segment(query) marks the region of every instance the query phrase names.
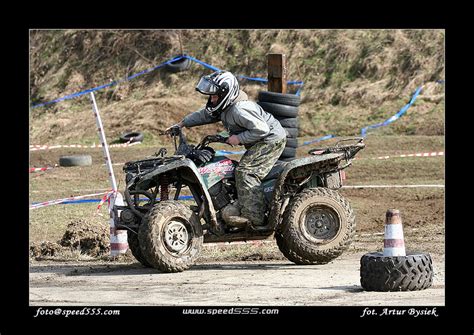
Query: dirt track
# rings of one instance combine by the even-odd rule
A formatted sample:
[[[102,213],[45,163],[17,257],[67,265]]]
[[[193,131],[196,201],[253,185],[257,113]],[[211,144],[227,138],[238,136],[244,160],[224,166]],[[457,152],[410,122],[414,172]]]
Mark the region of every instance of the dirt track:
[[[247,305],[296,306],[445,306],[444,257],[433,255],[434,275],[433,285],[426,290],[406,292],[365,292],[360,285],[360,258],[366,252],[347,253],[327,265],[298,266],[286,261],[200,263],[181,273],[161,273],[154,269],[144,268],[138,263],[127,264],[74,262],[60,263],[33,263],[30,267],[30,305],[62,305],[93,306],[97,305],[194,306],[230,306]]]

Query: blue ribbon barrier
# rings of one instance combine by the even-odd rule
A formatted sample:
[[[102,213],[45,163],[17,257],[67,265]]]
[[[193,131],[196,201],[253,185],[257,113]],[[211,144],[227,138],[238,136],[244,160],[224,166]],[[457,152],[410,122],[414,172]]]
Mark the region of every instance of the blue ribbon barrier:
[[[337,137],[333,135],[327,135],[313,140],[303,142],[303,144],[299,146],[301,146],[308,145],[313,143],[318,142],[332,138]]]
[[[100,202],[103,200],[101,199],[80,199],[76,200],[70,200],[59,203],[57,204],[72,204],[89,203],[93,203]],[[189,196],[181,196],[177,199],[182,200],[189,200],[193,199],[193,196],[191,195]],[[139,201],[147,201],[150,199],[144,198],[140,198]],[[35,204],[41,203],[39,202],[32,202],[33,206]],[[156,200],[160,200],[160,198],[156,198]]]
[[[178,56],[153,67],[132,75],[124,79],[116,81],[89,89],[62,97],[48,102],[36,104],[30,108],[34,108],[43,106],[74,98],[81,96],[88,93],[109,87],[128,81],[137,77],[155,70],[164,66],[167,64],[172,63],[184,57],[182,56]]]
[[[215,155],[220,156],[226,155],[239,154],[243,154],[247,151],[246,150],[242,151],[231,151],[221,150],[217,150],[215,153]]]
[[[367,130],[380,127],[385,126],[395,121],[402,116],[415,101],[422,89],[421,85],[416,91],[412,97],[409,103],[404,106],[400,111],[385,121],[381,123],[367,126],[367,127],[362,128],[361,132],[361,136],[364,137],[366,136]]]
[[[205,67],[210,69],[214,71],[220,71],[222,70],[218,68],[206,63],[195,58],[187,55],[183,56],[191,60],[204,66]]]
[[[75,98],[91,92],[96,91],[122,83],[130,80],[153,71],[166,65],[177,61],[183,58],[187,58],[208,68],[214,71],[222,71],[220,69],[197,59],[188,55],[184,54],[172,58],[166,61],[151,68],[142,71],[120,80],[114,81],[110,83],[99,86],[75,93],[46,102],[32,105],[31,108],[34,108],[48,105],[62,101]],[[261,82],[268,82],[268,79],[259,78],[255,78],[243,76],[237,76],[243,79],[256,81]],[[287,84],[290,85],[301,85],[296,94],[299,95],[301,88],[302,90],[303,82],[301,81],[288,81]]]

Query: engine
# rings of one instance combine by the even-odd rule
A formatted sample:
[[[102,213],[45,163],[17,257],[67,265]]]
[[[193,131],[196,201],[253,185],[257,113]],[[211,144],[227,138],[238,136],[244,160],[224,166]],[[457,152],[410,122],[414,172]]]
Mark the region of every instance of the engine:
[[[220,182],[212,186],[209,190],[210,195],[214,206],[215,210],[220,210],[235,199],[236,199],[236,191],[235,186],[233,181],[224,179]]]

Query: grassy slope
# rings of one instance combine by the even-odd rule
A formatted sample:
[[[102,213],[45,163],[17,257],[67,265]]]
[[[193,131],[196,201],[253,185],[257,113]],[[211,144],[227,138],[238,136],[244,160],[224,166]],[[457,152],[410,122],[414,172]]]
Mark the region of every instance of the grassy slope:
[[[266,77],[266,54],[270,52],[283,52],[287,55],[290,80],[304,80],[300,113],[301,135],[316,137],[328,134],[345,135],[357,135],[362,127],[384,121],[397,112],[408,102],[413,91],[421,84],[425,88],[415,103],[402,118],[389,126],[373,130],[379,134],[444,135],[444,87],[434,81],[444,78],[444,32],[440,30],[221,30],[111,31],[32,31],[30,35],[30,63],[31,103],[43,102],[126,77],[152,67],[180,53],[182,48],[183,52],[217,67],[247,76]],[[195,63],[189,71],[173,74],[159,69],[128,82],[99,91],[96,95],[109,141],[116,139],[123,131],[136,130],[145,131],[145,140],[151,143],[162,142],[157,131],[179,120],[188,112],[198,109],[206,100],[193,89],[199,76],[210,71]],[[30,109],[30,136],[32,144],[92,143],[98,139],[88,97],[83,96],[45,107]],[[267,90],[265,85],[242,80],[242,87],[255,100],[259,90]],[[207,133],[221,129],[216,125],[197,128],[191,135],[196,139]]]

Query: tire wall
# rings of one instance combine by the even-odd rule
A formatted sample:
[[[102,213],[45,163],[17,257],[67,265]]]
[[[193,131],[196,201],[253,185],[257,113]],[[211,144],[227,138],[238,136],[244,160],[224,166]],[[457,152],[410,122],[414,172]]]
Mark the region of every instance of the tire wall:
[[[280,160],[290,161],[296,157],[296,150],[299,144],[297,138],[299,135],[299,123],[298,116],[300,100],[299,96],[292,94],[287,94],[264,91],[259,91],[257,103],[267,112],[273,115],[280,123],[287,133],[287,142],[284,150],[279,159]]]

